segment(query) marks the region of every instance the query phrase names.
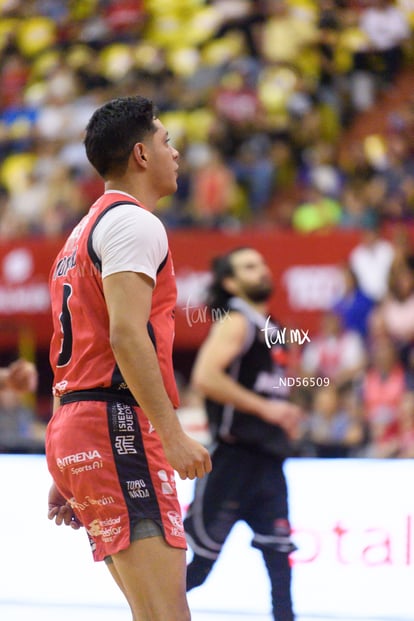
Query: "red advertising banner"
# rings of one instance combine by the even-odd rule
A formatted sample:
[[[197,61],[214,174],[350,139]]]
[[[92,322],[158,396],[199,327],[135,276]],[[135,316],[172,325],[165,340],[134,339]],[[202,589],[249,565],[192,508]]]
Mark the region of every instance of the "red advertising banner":
[[[360,239],[358,233],[345,232],[304,236],[288,232],[270,231],[247,231],[242,233],[194,232],[181,231],[169,236],[176,270],[178,294],[176,317],[176,347],[191,348],[198,346],[208,330],[204,297],[209,280],[209,266],[212,258],[240,246],[251,246],[263,254],[274,275],[275,291],[271,301],[271,314],[282,323],[294,329],[308,330],[311,335],[318,327],[321,312],[330,307],[342,291],[343,283],[339,265],[348,259],[350,252]]]
[[[48,347],[51,331],[50,306],[48,288],[48,275],[51,264],[63,240],[40,239],[35,238],[3,242],[0,246],[0,346],[5,347],[14,347],[26,336],[35,341],[37,347]]]
[[[209,266],[212,258],[231,249],[242,246],[253,247],[263,254],[272,269],[275,281],[275,293],[271,301],[271,313],[290,328],[309,330],[310,334],[317,329],[320,313],[331,305],[343,289],[339,267],[359,240],[358,232],[340,232],[302,236],[293,233],[268,230],[261,231],[253,230],[240,233],[185,230],[170,233],[170,243],[173,255],[177,279],[178,295],[176,319],[176,349],[192,349],[198,347],[208,330],[208,322],[204,299],[205,292],[209,281]],[[48,347],[51,330],[49,300],[47,283],[49,270],[55,255],[62,243],[62,239],[54,240],[36,238],[4,242],[0,246],[0,346],[5,347],[15,347],[24,334],[29,334],[38,348]]]

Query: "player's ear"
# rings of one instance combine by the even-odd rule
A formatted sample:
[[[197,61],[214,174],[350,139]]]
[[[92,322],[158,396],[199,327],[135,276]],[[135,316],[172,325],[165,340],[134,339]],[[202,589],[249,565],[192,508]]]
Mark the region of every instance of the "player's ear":
[[[138,164],[145,168],[147,164],[147,153],[145,145],[139,142],[134,145],[133,153],[136,160]]]

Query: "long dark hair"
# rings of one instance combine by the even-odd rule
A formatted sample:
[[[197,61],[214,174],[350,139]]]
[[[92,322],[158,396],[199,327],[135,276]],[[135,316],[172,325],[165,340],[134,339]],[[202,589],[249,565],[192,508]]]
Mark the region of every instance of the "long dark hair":
[[[225,278],[230,277],[234,275],[234,271],[231,259],[237,252],[250,249],[251,248],[242,246],[234,249],[225,254],[213,258],[211,264],[212,280],[207,292],[206,303],[211,312],[212,309],[226,309],[228,306],[228,301],[233,295],[225,289],[223,282]]]

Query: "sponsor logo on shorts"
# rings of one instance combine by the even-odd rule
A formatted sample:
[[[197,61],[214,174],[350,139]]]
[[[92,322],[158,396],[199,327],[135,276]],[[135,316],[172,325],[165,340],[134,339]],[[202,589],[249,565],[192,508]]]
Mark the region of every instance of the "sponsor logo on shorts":
[[[146,498],[151,496],[145,482],[142,478],[138,480],[134,480],[126,481],[127,489],[128,493],[131,498]]]
[[[167,515],[172,525],[171,532],[170,530],[172,536],[184,538],[184,531],[182,517],[178,512],[174,511],[167,511]]]
[[[119,456],[120,455],[133,454],[137,454],[137,451],[134,445],[135,435],[116,435],[114,445]]]
[[[113,541],[116,536],[120,534],[122,530],[122,526],[120,524],[121,520],[120,516],[114,518],[110,518],[103,520],[96,519],[88,524],[87,531],[90,536],[95,538],[100,537],[102,538],[102,541],[108,543]]]
[[[73,497],[68,501],[71,507],[80,511],[84,511],[88,507],[95,505],[104,506],[115,503],[115,499],[111,496],[103,496],[99,498],[93,498],[87,495],[82,501],[78,501]]]
[[[138,454],[135,446],[136,417],[133,408],[129,405],[121,402],[117,402],[113,404],[112,411],[112,427],[114,435],[114,447],[118,455]]]
[[[71,472],[76,475],[88,470],[99,469],[103,467],[103,460],[98,450],[92,450],[86,451],[68,455],[63,457],[58,457],[55,462],[62,473],[66,468],[74,465],[75,464],[83,464],[78,467],[72,467]]]
[[[113,427],[115,432],[121,433],[124,432],[135,432],[135,414],[133,408],[129,405],[124,403],[116,402],[114,405],[112,412]]]
[[[167,472],[164,470],[159,470],[157,473],[159,478],[161,481],[161,490],[164,495],[173,495],[175,492],[175,482],[174,475],[171,475],[169,480]]]

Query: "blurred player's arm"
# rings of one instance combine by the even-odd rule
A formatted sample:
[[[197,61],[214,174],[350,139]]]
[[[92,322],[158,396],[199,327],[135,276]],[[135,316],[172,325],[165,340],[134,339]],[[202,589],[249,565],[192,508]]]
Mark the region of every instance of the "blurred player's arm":
[[[184,433],[175,411],[165,389],[155,349],[148,332],[148,323],[152,304],[153,280],[142,273],[128,272],[119,272],[103,278],[104,293],[108,310],[110,326],[110,341],[115,357],[126,383],[142,409],[156,430],[160,438],[169,463],[179,474],[181,478],[191,478],[204,476],[211,468],[210,458],[207,450]]]
[[[206,397],[221,404],[231,404],[237,409],[245,413],[256,416],[272,424],[277,424],[284,428],[289,435],[295,436],[302,413],[298,407],[284,400],[269,400],[246,388],[231,377],[226,370],[243,352],[247,335],[248,325],[246,318],[241,313],[231,312],[224,320],[214,323],[207,338],[200,349],[192,373],[192,384]]]
[[[37,371],[35,365],[31,362],[20,358],[9,365],[8,367],[0,368],[0,389],[5,388],[9,388],[21,392],[32,392],[36,390],[38,377]]]

